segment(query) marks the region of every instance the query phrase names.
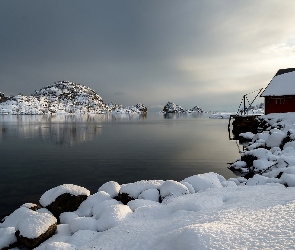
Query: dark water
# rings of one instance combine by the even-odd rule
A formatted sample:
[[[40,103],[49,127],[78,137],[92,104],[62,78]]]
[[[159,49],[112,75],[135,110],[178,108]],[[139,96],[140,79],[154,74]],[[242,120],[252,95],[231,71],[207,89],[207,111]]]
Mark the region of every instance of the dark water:
[[[1,172],[0,193],[0,216],[9,213],[25,202],[37,202],[42,194],[49,189],[62,184],[71,183],[86,187],[93,193],[104,183],[111,180],[117,181],[121,184],[143,180],[158,179],[179,181],[189,176],[212,171],[220,174],[227,178],[234,177],[231,171],[227,169],[227,163],[236,160],[239,156],[238,149],[234,141],[228,141],[227,124],[228,120],[210,119],[205,115],[198,115],[194,114],[165,117],[161,114],[149,114],[145,117],[137,115],[102,115],[68,116],[10,116],[0,115],[0,168]]]

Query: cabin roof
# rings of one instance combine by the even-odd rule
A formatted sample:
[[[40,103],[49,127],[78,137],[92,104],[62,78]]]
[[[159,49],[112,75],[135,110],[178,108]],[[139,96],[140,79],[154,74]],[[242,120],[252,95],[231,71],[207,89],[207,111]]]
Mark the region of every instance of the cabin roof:
[[[295,68],[289,68],[285,69],[280,69],[276,74],[262,93],[261,95],[262,97],[269,96],[278,96],[295,95]]]

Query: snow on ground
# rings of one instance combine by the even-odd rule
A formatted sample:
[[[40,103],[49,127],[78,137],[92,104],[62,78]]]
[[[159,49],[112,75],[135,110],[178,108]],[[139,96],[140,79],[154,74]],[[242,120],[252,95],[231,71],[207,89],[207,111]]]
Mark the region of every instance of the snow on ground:
[[[212,189],[202,192],[176,198],[167,205],[155,206],[148,206],[137,208],[131,217],[123,223],[98,235],[96,239],[80,248],[82,249],[131,249],[204,249],[292,249],[294,245],[294,226],[295,219],[292,215],[295,207],[295,200],[294,188],[286,188],[282,186],[266,186],[242,187]]]
[[[40,245],[37,249],[101,249],[109,250],[118,249],[138,249],[142,250],[159,249],[164,250],[181,249],[293,249],[295,241],[295,219],[293,215],[295,207],[295,189],[278,184],[267,185],[249,186],[244,185],[231,187],[212,188],[193,194],[189,194],[177,197],[164,204],[141,201],[141,205],[137,206],[134,210],[129,209],[137,200],[130,201],[130,206],[120,204],[112,205],[102,213],[97,221],[92,217],[76,217],[68,224],[58,225],[58,233],[46,242]]]
[[[164,181],[147,181],[121,185],[121,189],[141,198],[131,200],[125,205],[106,194],[114,192],[114,185],[103,185],[103,191],[99,191],[86,199],[77,211],[61,213],[57,233],[35,249],[41,250],[56,249],[102,249],[106,250],[121,249],[134,249],[142,250],[159,249],[164,250],[201,249],[293,249],[295,241],[295,217],[293,216],[295,207],[295,187],[286,187],[279,183],[262,182],[258,186],[253,177],[248,180],[240,177],[227,180],[214,172],[189,177],[180,182],[170,180]],[[27,214],[36,214],[40,217],[40,212],[29,211],[28,207],[22,207],[5,219],[4,223],[0,224],[0,248],[15,241],[14,234],[14,227],[19,228],[24,223]],[[160,196],[162,193],[165,202],[154,201],[150,199],[144,199],[142,194],[148,190],[159,190]],[[80,210],[88,210],[83,215]],[[35,226],[40,226],[37,220]],[[46,212],[44,216],[50,216]]]

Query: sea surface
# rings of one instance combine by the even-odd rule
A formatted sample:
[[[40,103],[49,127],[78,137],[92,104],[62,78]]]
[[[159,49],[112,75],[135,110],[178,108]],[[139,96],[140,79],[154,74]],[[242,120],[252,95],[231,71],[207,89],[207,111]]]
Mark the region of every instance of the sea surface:
[[[93,193],[104,183],[111,180],[123,184],[143,180],[159,179],[180,181],[187,177],[208,172],[216,172],[227,178],[236,177],[227,167],[229,162],[235,161],[239,156],[239,149],[235,141],[230,141],[227,128],[228,119],[210,119],[206,114],[166,115],[155,113],[145,115],[86,115],[80,116],[62,115],[56,116],[0,115],[0,216],[10,213],[24,203],[36,203],[45,191],[62,184],[74,184],[82,186],[88,189]]]

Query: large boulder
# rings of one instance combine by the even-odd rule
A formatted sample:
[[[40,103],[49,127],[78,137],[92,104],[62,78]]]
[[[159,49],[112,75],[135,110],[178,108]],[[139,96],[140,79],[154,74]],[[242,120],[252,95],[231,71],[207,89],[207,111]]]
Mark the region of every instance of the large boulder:
[[[18,222],[15,228],[16,232],[15,232],[18,242],[31,249],[36,247],[49,238],[56,232],[57,226],[57,220],[54,216],[47,213],[41,213],[30,211],[32,212]]]
[[[87,199],[87,198],[90,194],[90,191],[83,187],[71,184],[64,184],[57,187],[51,189],[47,191],[41,196],[40,201],[39,201],[42,206],[47,208],[51,213],[57,217],[62,213],[65,212],[71,212],[77,210],[77,209],[83,201]]]

